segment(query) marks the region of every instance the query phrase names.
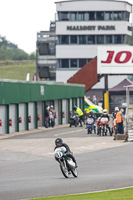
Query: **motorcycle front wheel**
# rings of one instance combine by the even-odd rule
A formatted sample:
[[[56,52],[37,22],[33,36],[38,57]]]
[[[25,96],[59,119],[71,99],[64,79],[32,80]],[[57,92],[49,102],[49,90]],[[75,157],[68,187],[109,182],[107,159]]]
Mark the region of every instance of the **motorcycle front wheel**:
[[[93,133],[92,132],[91,128],[88,128],[87,133],[89,134]]]
[[[65,161],[61,161],[60,163],[60,167],[61,171],[65,178],[68,178],[69,176],[69,174]]]
[[[71,172],[74,177],[78,177],[78,171],[76,167],[75,169],[71,169]]]

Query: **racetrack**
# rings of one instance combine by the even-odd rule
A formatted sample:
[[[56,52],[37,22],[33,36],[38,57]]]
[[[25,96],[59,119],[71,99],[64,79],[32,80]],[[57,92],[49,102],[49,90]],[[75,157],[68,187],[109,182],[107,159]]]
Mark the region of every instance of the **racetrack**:
[[[111,189],[124,187],[133,186],[133,162],[132,155],[133,143],[118,141],[114,141],[112,137],[109,136],[105,137],[99,137],[93,134],[88,136],[84,128],[74,128],[65,127],[63,128],[46,130],[35,133],[12,135],[12,137],[0,137],[0,167],[1,165],[0,174],[0,199],[5,200],[17,200],[31,198],[53,196],[88,192]],[[71,176],[67,179],[63,177],[58,164],[54,159],[53,153],[54,145],[54,141],[56,137],[62,137],[64,141],[69,144],[78,162],[78,169],[79,175],[77,179]]]

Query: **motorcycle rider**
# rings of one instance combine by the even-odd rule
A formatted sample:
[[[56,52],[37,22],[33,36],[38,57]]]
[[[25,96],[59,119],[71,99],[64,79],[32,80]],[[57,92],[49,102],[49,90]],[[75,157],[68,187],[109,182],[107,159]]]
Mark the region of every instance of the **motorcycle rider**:
[[[107,114],[107,110],[105,109],[104,108],[103,113],[101,116],[101,120],[103,118],[107,118],[108,120],[108,124],[109,122],[109,115]],[[109,130],[109,134],[110,133],[110,129],[109,124],[107,126]]]
[[[79,117],[80,127],[82,127],[82,121],[84,121],[84,115],[82,111],[79,107],[75,106],[74,105],[73,109],[76,115],[77,113]]]
[[[91,111],[87,114],[87,118],[93,118],[94,122],[94,131],[96,134],[96,129],[95,124],[96,116],[93,111],[94,110],[89,110]]]
[[[87,116],[87,118],[93,118],[94,119],[94,123],[96,119],[96,116],[93,111],[94,110],[90,110],[90,111]]]
[[[55,141],[55,145],[56,145],[54,149],[55,150],[57,148],[61,147],[65,147],[66,149],[66,153],[65,151],[66,155],[68,155],[71,159],[72,157],[72,159],[75,164],[76,169],[78,167],[75,157],[74,157],[72,152],[71,151],[69,147],[66,143],[63,143],[63,140],[61,138],[57,138]],[[57,159],[57,161],[58,161],[58,160]]]

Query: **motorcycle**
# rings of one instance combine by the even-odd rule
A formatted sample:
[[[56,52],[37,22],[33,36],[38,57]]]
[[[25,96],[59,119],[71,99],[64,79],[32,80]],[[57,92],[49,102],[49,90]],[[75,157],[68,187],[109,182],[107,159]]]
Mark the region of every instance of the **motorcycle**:
[[[101,118],[99,117],[97,121],[97,135],[101,136],[101,123],[100,122]]]
[[[70,126],[71,128],[73,124],[76,128],[78,126],[79,122],[79,118],[77,114],[71,114],[70,119]]]
[[[87,118],[86,122],[86,126],[87,132],[88,134],[92,134],[93,129],[95,134],[96,133],[95,124],[94,123],[94,119],[92,118]]]
[[[101,118],[100,125],[101,123],[101,136],[107,136],[107,132],[109,131],[108,124],[108,118]]]
[[[75,169],[75,164],[72,159],[73,158],[68,157],[70,156],[65,153],[66,152],[66,148],[64,147],[58,147],[60,148],[56,148],[54,152],[55,158],[59,163],[61,171],[65,178],[69,178],[70,173],[71,174],[75,177],[79,176],[78,175],[78,172],[76,167]]]

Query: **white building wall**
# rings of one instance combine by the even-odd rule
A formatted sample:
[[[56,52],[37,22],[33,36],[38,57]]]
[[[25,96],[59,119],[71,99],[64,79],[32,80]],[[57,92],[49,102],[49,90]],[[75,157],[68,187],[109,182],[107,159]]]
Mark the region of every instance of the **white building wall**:
[[[82,58],[94,58],[97,54],[97,46],[95,45],[57,45],[56,48],[56,53],[57,59],[60,58],[58,59],[65,58],[70,58],[68,59],[75,58],[79,59]]]
[[[64,21],[60,21],[56,22],[56,34],[59,35],[93,35],[104,35],[112,34],[110,35],[117,34],[127,34],[131,36],[132,34],[132,32],[128,30],[128,26],[131,26],[131,23],[124,21],[79,21],[68,21],[62,22]],[[83,27],[85,26],[90,27],[90,30],[67,30],[68,25],[69,26],[75,26],[75,27],[79,26],[79,29],[81,25]],[[115,30],[103,30],[99,27],[104,26],[104,28],[111,26],[115,27]]]
[[[77,70],[58,70],[60,69],[56,70],[56,79],[59,81],[57,82],[62,82],[67,83],[67,80],[76,73],[79,69],[77,67]]]

